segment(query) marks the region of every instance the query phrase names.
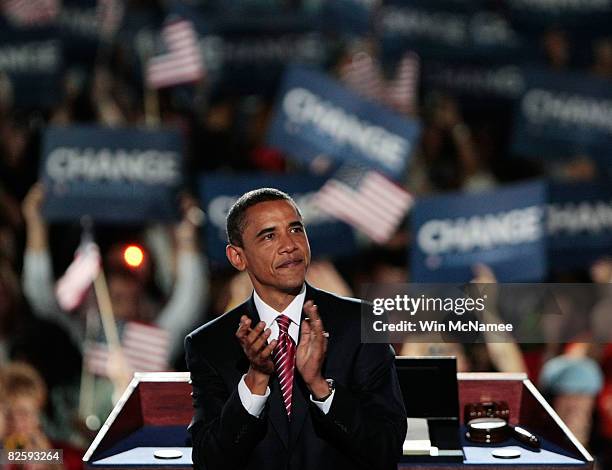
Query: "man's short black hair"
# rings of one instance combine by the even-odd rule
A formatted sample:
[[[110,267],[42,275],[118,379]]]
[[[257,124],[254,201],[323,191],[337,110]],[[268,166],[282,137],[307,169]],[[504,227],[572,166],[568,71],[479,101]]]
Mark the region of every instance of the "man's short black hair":
[[[245,227],[246,215],[246,211],[251,207],[259,203],[278,200],[285,200],[292,203],[301,219],[301,214],[295,202],[289,195],[284,192],[274,188],[260,188],[248,192],[242,195],[234,204],[230,209],[226,219],[226,229],[228,242],[233,245],[242,247],[243,243],[242,234]]]

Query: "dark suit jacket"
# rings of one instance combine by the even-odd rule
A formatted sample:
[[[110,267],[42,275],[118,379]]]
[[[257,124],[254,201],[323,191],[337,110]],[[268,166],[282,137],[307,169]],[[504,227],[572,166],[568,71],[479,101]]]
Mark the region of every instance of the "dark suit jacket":
[[[242,314],[249,316],[254,324],[260,320],[252,298],[240,306],[192,332],[185,341],[187,363],[191,374],[193,389],[194,417],[189,429],[192,436],[194,469],[321,470],[330,469],[396,469],[406,431],[406,414],[394,364],[394,352],[388,344],[361,344],[360,321],[361,301],[339,297],[307,285],[306,300],[312,299],[316,304],[325,328],[330,334],[322,376],[335,379],[336,390],[329,414],[323,414],[310,400],[309,392],[296,370],[292,401],[292,420],[288,421],[276,377],[270,381],[271,394],[260,418],[252,417],[241,404],[237,384],[250,365],[235,335]]]

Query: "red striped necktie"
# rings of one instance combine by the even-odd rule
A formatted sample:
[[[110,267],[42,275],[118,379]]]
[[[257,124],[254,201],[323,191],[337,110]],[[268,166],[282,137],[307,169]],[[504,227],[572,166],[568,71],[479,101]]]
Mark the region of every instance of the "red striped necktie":
[[[283,399],[286,409],[288,418],[291,419],[292,393],[294,372],[296,349],[295,343],[289,334],[288,329],[291,322],[290,318],[284,315],[280,315],[276,319],[279,326],[279,333],[277,345],[273,353],[273,357]]]

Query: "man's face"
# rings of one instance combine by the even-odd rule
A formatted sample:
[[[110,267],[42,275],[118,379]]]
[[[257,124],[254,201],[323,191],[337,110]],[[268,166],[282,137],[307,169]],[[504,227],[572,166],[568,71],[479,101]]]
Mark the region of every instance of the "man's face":
[[[294,294],[302,287],[310,260],[310,249],[307,236],[301,218],[293,204],[285,200],[277,200],[259,203],[246,210],[246,223],[242,233],[243,247],[228,246],[228,256],[232,264],[241,271],[247,270],[255,288],[261,293],[274,291]]]

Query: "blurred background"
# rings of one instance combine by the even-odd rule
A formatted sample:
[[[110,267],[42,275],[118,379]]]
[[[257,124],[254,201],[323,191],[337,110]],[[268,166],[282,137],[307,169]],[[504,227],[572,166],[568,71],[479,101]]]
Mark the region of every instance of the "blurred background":
[[[342,295],[364,296],[364,284],[411,282],[557,282],[594,284],[596,295],[567,299],[562,308],[573,313],[544,328],[570,331],[572,340],[531,344],[503,343],[455,344],[399,343],[395,352],[404,355],[457,355],[461,371],[524,371],[539,387],[604,470],[612,467],[612,348],[606,343],[612,324],[612,206],[612,2],[551,0],[157,0],[0,0],[0,440],[5,448],[63,448],[66,469],[81,469],[80,458],[135,371],[185,370],[182,343],[185,333],[244,301],[252,291],[248,278],[237,274],[225,259],[224,215],[244,191],[268,185],[292,193],[304,214],[314,255],[308,281]],[[499,306],[521,319],[547,307],[527,296]]]

